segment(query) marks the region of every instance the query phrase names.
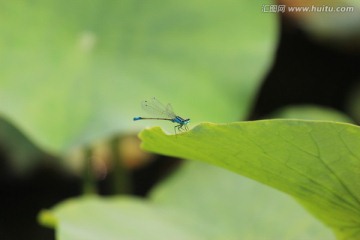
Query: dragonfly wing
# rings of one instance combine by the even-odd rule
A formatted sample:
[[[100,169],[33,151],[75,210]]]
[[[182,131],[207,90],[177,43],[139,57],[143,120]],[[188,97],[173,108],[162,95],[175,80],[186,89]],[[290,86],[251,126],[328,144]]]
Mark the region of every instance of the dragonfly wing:
[[[150,115],[154,117],[158,117],[171,118],[171,119],[175,117],[175,115],[172,111],[171,104],[169,109],[168,106],[163,105],[162,103],[155,98],[150,99],[152,100],[147,100],[142,102],[142,106],[143,110],[150,114]]]
[[[168,103],[165,109],[167,113],[167,114],[170,118],[171,115],[171,118],[175,118],[176,116],[176,115],[173,110],[172,106],[169,102],[169,105]]]

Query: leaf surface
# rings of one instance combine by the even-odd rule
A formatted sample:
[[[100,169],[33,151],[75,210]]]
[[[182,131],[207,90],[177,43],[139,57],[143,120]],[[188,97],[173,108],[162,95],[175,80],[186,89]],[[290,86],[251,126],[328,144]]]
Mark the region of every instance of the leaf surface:
[[[323,226],[288,196],[263,185],[220,168],[198,162],[186,162],[175,174],[155,188],[148,200],[127,197],[105,198],[94,197],[90,198],[78,198],[60,203],[54,208],[41,214],[42,223],[54,227],[59,240],[78,239],[114,239],[118,238],[133,239],[167,239],[171,238],[188,239],[211,239],[215,240],[230,239],[262,239],[266,240],[289,239],[334,239],[330,231]]]
[[[222,167],[283,191],[295,197],[315,215],[332,228],[340,238],[356,239],[360,232],[360,149],[360,128],[354,125],[332,122],[289,120],[263,120],[265,121],[244,122],[225,124],[204,123],[197,126],[189,132],[177,135],[167,135],[159,128],[146,129],[139,135],[143,141],[143,148],[153,152],[182,158],[198,160]]]

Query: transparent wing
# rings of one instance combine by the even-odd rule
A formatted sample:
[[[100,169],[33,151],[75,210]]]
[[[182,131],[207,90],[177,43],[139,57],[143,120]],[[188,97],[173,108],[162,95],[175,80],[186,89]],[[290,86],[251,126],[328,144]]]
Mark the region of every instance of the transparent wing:
[[[170,117],[171,115],[173,119],[174,118],[177,116],[174,112],[171,104],[169,102],[166,106],[166,112]]]
[[[142,102],[142,107],[144,111],[145,111],[153,117],[161,117],[168,118],[172,119],[176,117],[176,115],[173,111],[171,104],[167,104],[166,106],[159,101],[154,97],[155,98],[149,99],[151,100],[146,100]]]

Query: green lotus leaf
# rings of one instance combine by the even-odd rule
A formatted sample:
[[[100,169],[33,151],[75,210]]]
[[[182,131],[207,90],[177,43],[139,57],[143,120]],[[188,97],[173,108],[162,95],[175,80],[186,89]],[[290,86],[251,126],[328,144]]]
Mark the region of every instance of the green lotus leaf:
[[[195,127],[190,131],[176,135],[167,135],[158,127],[144,130],[140,135],[143,149],[157,153],[188,159],[193,159],[216,165],[250,178],[280,190],[293,196],[317,217],[330,227],[340,239],[359,239],[360,217],[360,149],[360,128],[354,125],[342,123],[318,121],[284,120],[263,120],[265,121],[243,122],[224,124],[203,123]]]

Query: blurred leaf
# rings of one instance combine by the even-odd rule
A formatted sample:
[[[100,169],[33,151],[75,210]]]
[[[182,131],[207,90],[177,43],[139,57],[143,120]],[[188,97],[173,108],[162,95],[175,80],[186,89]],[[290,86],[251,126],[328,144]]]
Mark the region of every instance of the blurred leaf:
[[[0,117],[0,145],[1,149],[5,151],[6,155],[7,165],[11,168],[9,169],[17,174],[23,175],[27,173],[32,170],[35,166],[46,158],[46,154],[39,149],[32,143],[29,140],[29,139],[7,120]],[[6,159],[1,159],[4,161]]]
[[[295,106],[289,106],[281,109],[271,114],[270,118],[283,118],[292,119],[315,120],[319,120],[334,121],[341,122],[354,123],[354,121],[348,116],[336,110],[331,108],[313,105],[297,105]]]
[[[330,122],[290,120],[269,120],[265,121],[246,122],[227,124],[215,124],[207,123],[201,124],[190,131],[177,136],[167,135],[159,128],[146,129],[140,134],[144,149],[166,155],[199,160],[225,168],[283,191],[295,197],[316,216],[333,229],[340,239],[359,239],[360,217],[360,151],[360,129],[353,125]]]
[[[255,90],[271,63],[277,36],[276,14],[261,13],[262,2],[249,0],[213,2],[191,1],[90,1],[70,1],[36,0],[32,1],[1,1],[0,42],[0,111],[18,126],[40,146],[55,154],[65,153],[70,149],[116,132],[130,131],[149,123],[133,123],[132,117],[141,113],[139,105],[142,99],[156,96],[163,102],[171,101],[176,109],[194,122],[200,122],[206,119],[212,121],[227,121],[237,119],[245,114]]]
[[[42,223],[51,226],[56,226],[56,232],[59,240],[64,239],[172,239],[268,239],[333,239],[329,230],[324,228],[289,197],[262,185],[224,170],[205,164],[194,162],[189,162],[167,181],[155,189],[149,201],[122,197],[111,199],[96,199],[82,198],[62,203],[50,211],[43,211],[41,215]]]
[[[198,162],[186,162],[182,168],[173,176],[155,188],[151,195],[151,200],[156,203],[163,206],[176,208],[180,211],[189,215],[199,218],[214,239],[319,239],[334,239],[330,230],[325,228],[321,223],[316,220],[292,199],[288,196],[249,179],[210,165]]]
[[[161,209],[150,203],[147,203],[136,198],[126,197],[101,198],[93,196],[89,197],[69,200],[59,205],[52,211],[43,211],[40,215],[40,221],[45,225],[51,226],[56,223],[56,239],[61,240],[69,240],[73,239],[80,240],[96,240],[103,239],[107,240],[128,239],[177,239],[181,240],[194,239],[201,239],[197,233],[201,233],[201,222],[197,221],[171,209]]]

